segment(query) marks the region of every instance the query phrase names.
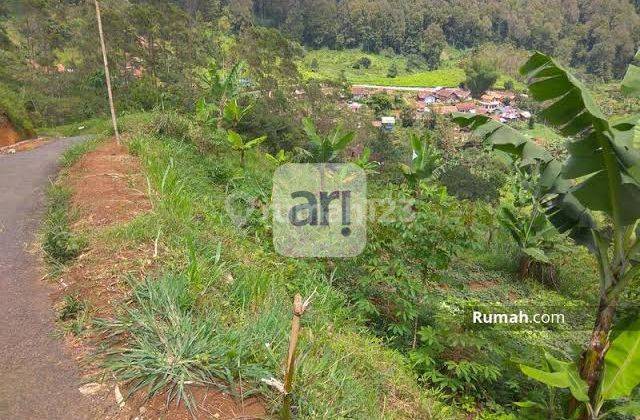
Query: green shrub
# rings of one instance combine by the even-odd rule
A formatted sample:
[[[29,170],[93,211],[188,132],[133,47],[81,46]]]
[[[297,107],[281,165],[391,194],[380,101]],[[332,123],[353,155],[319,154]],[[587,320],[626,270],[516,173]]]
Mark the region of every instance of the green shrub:
[[[154,134],[155,134],[185,141],[189,141],[190,140],[189,136],[191,127],[191,121],[186,117],[174,111],[158,112],[153,120]]]
[[[439,181],[446,186],[449,193],[460,199],[481,200],[492,203],[496,203],[500,195],[500,188],[504,185],[507,180],[510,167],[498,158],[482,151],[472,149],[464,152],[456,162],[451,162],[449,167],[445,169],[439,177]]]
[[[70,191],[59,186],[52,186],[48,192],[48,208],[45,220],[44,231],[42,246],[48,261],[53,264],[64,264],[78,256],[86,246],[85,240],[72,233],[69,226],[69,205]]]
[[[68,321],[76,318],[80,312],[86,309],[86,305],[78,296],[72,295],[66,295],[63,300],[63,304],[59,311],[58,318],[61,321]]]
[[[148,111],[154,109],[161,101],[161,95],[160,90],[151,76],[146,76],[135,80],[130,84],[125,101],[127,109]]]
[[[399,71],[395,62],[393,63],[392,63],[388,70],[387,75],[387,77],[392,78],[394,78],[398,76]]]
[[[227,163],[223,161],[215,163],[212,163],[208,169],[210,179],[217,184],[222,185],[226,185],[237,173],[236,169]]]
[[[364,69],[368,69],[371,65],[372,64],[371,59],[365,56],[364,56],[360,58],[352,65],[352,68],[357,69],[363,68]]]
[[[64,330],[70,332],[75,335],[80,335],[87,327],[89,323],[89,308],[87,302],[74,295],[67,295],[64,298],[58,314],[58,319],[62,324]]]
[[[155,116],[155,113],[127,113],[117,118],[118,127],[121,134],[127,133],[130,134],[150,134],[153,130],[153,124]],[[107,131],[106,135],[114,135],[113,128],[110,122]]]
[[[4,113],[12,124],[20,134],[27,137],[32,136],[35,134],[34,128],[31,120],[26,110],[22,101],[17,94],[4,85],[0,83],[0,115]]]

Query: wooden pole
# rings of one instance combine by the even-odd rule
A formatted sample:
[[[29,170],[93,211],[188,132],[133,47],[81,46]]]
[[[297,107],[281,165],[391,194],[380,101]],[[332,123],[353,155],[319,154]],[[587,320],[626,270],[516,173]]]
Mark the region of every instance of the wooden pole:
[[[296,294],[294,298],[293,313],[288,354],[286,366],[286,370],[284,384],[284,400],[281,415],[282,420],[291,420],[291,392],[295,368],[295,359],[296,351],[300,329],[300,324],[301,318],[308,305],[309,301],[303,302],[300,294]]]
[[[115,109],[113,99],[111,83],[106,49],[105,44],[100,11],[98,0],[94,0],[96,10],[96,14],[103,59],[108,96],[110,110],[112,122],[116,139],[118,144],[120,144],[120,137],[117,125]]]

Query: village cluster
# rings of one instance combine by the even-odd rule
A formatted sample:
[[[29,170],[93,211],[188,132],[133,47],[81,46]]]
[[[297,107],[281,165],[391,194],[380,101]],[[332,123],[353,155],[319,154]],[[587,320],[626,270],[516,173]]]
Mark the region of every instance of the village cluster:
[[[434,88],[377,87],[354,85],[351,89],[352,98],[348,105],[351,110],[358,111],[373,94],[385,93],[391,96],[401,94],[406,97],[410,95],[410,100],[407,101],[413,108],[418,119],[431,112],[442,115],[448,115],[458,112],[470,113],[486,115],[495,120],[504,123],[519,120],[528,120],[531,116],[531,112],[517,108],[514,104],[517,94],[509,91],[498,91],[492,90],[487,92],[478,100],[472,98],[470,91],[460,88],[432,87]],[[392,129],[400,112],[396,110],[374,122],[375,126],[387,129]]]

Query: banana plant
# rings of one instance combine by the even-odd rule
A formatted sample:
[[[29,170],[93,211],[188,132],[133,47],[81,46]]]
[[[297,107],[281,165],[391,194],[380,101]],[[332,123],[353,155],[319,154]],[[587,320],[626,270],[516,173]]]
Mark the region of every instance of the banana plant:
[[[549,286],[557,287],[557,271],[549,257],[549,251],[565,249],[564,239],[549,221],[539,201],[540,185],[540,176],[537,166],[523,170],[516,165],[516,173],[511,190],[514,199],[502,204],[497,213],[497,221],[513,238],[519,248],[519,264],[518,275],[520,279],[532,277]]]
[[[269,162],[273,164],[274,166],[278,167],[287,163],[291,161],[291,155],[286,152],[282,149],[279,152],[274,155],[268,154],[270,153],[265,153],[265,156]]]
[[[633,402],[612,407],[609,411],[603,413],[603,407],[607,401],[614,401],[629,397],[634,389],[640,384],[640,371],[637,367],[640,362],[640,318],[619,334],[610,342],[610,347],[604,359],[603,373],[594,396],[589,396],[589,388],[586,381],[582,377],[575,363],[562,361],[545,352],[542,369],[520,364],[520,369],[526,375],[545,384],[551,388],[564,388],[569,390],[574,399],[583,405],[589,419],[600,419],[614,413],[632,416],[640,416],[640,404]],[[536,402],[527,401],[516,403],[519,407],[541,411],[545,411],[546,407]],[[567,417],[572,416],[569,411]]]
[[[338,157],[339,153],[345,149],[353,140],[355,136],[355,132],[342,133],[339,127],[335,129],[327,135],[322,135],[318,134],[314,122],[308,117],[303,120],[303,129],[314,148],[310,153],[312,159],[319,163],[328,163],[333,161]]]
[[[224,119],[224,113],[228,102],[233,100],[240,96],[242,87],[240,81],[240,77],[244,67],[243,62],[237,62],[227,73],[219,69],[215,62],[211,62],[206,70],[199,76],[206,89],[206,95],[199,99],[195,104],[196,116],[199,121],[208,125],[220,128]]]
[[[234,98],[228,102],[225,106],[223,110],[223,114],[222,118],[224,122],[229,128],[233,129],[237,128],[240,123],[244,118],[248,114],[252,108],[251,103],[247,106],[243,107],[239,105],[238,100]]]
[[[379,167],[380,163],[375,161],[370,161],[371,155],[371,148],[365,147],[362,152],[360,156],[359,156],[352,162],[364,170],[368,174],[375,174],[379,173],[375,170]]]
[[[577,366],[580,376],[587,383],[589,402],[597,415],[599,389],[603,376],[603,366],[611,343],[610,336],[617,308],[624,292],[632,282],[637,280],[640,269],[640,230],[638,226],[640,217],[640,116],[606,118],[584,85],[550,57],[537,52],[519,70],[527,78],[530,96],[543,105],[539,116],[561,134],[571,139],[567,143],[568,159],[563,162],[554,159],[547,151],[513,128],[481,115],[458,114],[453,118],[460,126],[470,128],[494,148],[508,153],[518,158],[521,166],[539,165],[542,190],[540,200],[549,220],[561,233],[565,232],[578,243],[587,246],[593,254],[599,266],[600,282],[599,302],[595,324],[588,343]],[[638,68],[633,64],[623,84],[623,93],[633,95],[640,93],[640,80]],[[598,221],[592,216],[596,211],[605,216]]]
[[[256,147],[266,140],[267,136],[263,136],[256,138],[249,141],[245,141],[241,135],[236,132],[232,130],[227,130],[227,139],[232,149],[240,153],[240,162],[243,169],[245,168],[245,153],[250,150]]]
[[[412,189],[417,190],[418,185],[421,180],[426,179],[432,176],[436,168],[439,167],[442,159],[441,155],[431,143],[431,138],[428,132],[422,138],[414,133],[410,133],[410,141],[412,152],[412,156],[411,165],[401,164],[400,168],[408,183]]]

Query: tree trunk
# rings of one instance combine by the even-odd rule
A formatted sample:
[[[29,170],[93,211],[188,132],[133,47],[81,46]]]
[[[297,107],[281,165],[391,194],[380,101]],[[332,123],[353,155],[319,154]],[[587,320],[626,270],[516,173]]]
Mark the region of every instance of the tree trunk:
[[[596,321],[587,347],[582,354],[580,359],[579,366],[580,375],[586,382],[588,386],[588,392],[591,402],[592,407],[596,407],[596,396],[602,373],[604,359],[609,346],[609,334],[613,324],[613,320],[617,307],[617,300],[609,301],[603,297],[600,301]],[[573,413],[581,403],[572,398],[570,402],[570,412]],[[590,419],[586,409],[583,409],[580,419],[585,420]]]

